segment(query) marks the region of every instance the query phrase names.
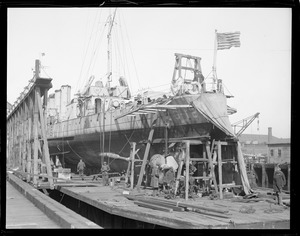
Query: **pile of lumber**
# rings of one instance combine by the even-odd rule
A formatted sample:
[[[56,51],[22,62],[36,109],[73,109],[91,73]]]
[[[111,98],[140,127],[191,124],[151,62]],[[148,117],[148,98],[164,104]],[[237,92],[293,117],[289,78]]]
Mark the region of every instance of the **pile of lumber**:
[[[132,200],[133,200],[136,205],[143,207],[162,211],[169,212],[177,211],[179,212],[188,211],[195,212],[206,215],[218,217],[223,218],[228,218],[230,217],[229,212],[228,210],[222,210],[211,207],[195,205],[194,204],[190,204],[183,202],[177,202],[169,200],[160,199],[152,197],[147,197],[128,195],[124,195],[127,199]]]

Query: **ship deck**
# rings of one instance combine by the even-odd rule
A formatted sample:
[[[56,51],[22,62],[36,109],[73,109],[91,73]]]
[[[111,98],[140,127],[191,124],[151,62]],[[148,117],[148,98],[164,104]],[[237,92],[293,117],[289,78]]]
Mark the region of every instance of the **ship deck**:
[[[113,186],[103,186],[99,181],[83,181],[79,184],[77,180],[75,184],[57,184],[55,188],[62,193],[71,197],[110,214],[130,219],[149,223],[155,225],[170,228],[199,229],[266,229],[290,229],[290,208],[276,205],[272,201],[272,196],[267,197],[266,192],[264,193],[266,197],[254,202],[238,202],[236,197],[225,199],[210,200],[209,197],[201,197],[186,201],[183,199],[176,199],[176,201],[192,204],[196,206],[202,206],[228,211],[226,218],[202,214],[197,212],[186,211],[180,212],[176,211],[168,212],[141,207],[137,205],[131,200],[127,199],[124,191],[128,192],[133,196],[151,195],[152,190],[148,189],[142,189],[138,191],[126,188],[121,184]],[[243,213],[242,209],[255,209],[254,213]],[[161,197],[155,197],[159,199],[164,199]]]

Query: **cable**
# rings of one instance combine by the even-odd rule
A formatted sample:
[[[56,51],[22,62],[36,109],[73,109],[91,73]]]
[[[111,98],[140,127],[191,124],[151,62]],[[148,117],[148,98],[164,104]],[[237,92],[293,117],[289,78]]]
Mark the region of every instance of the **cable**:
[[[133,58],[133,54],[131,48],[131,44],[129,39],[126,25],[125,21],[122,22],[124,22],[125,30],[126,35],[129,43],[129,47],[131,55],[133,62],[134,67],[136,75],[139,88],[141,88],[141,87],[137,71],[135,62]]]
[[[93,24],[91,33],[89,39],[88,45],[87,45],[83,60],[81,68],[79,77],[77,81],[76,90],[77,92],[79,81],[81,80],[82,76],[83,67],[85,63],[87,54],[88,52],[89,47],[91,42],[92,36],[94,30],[94,26],[98,15],[99,13],[99,11],[97,11],[96,18],[95,16],[94,22]],[[101,14],[101,11],[100,12]],[[87,21],[88,23],[88,20]]]

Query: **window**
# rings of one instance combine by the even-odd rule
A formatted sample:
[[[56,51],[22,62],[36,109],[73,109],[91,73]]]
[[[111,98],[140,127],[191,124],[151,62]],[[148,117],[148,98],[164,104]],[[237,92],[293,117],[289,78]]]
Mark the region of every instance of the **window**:
[[[95,112],[96,114],[101,112],[101,99],[97,98],[95,100]]]
[[[281,149],[278,149],[278,157],[281,157]]]
[[[270,156],[274,156],[274,150],[272,149],[270,149]]]

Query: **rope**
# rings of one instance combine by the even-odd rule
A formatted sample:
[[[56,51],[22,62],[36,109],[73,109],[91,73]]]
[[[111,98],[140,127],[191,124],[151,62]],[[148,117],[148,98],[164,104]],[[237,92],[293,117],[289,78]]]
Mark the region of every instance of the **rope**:
[[[137,72],[136,66],[135,62],[133,58],[133,52],[132,54],[131,44],[128,36],[127,29],[126,25],[124,20],[121,22],[124,22],[125,30],[125,31],[129,45],[129,47],[133,63],[134,69],[135,71],[138,84],[138,87],[141,88],[140,82],[139,79]]]
[[[82,157],[78,154],[77,153],[70,145],[68,140],[67,139],[67,143],[70,148],[78,157],[82,159]],[[64,154],[63,153],[63,155],[64,155]]]
[[[108,148],[109,151],[107,152],[110,152],[111,142],[111,134],[112,130],[111,132],[112,128],[112,111],[111,109],[110,118],[111,118],[110,121],[110,129],[109,142],[109,150]]]
[[[92,32],[91,32],[87,47],[86,48],[86,49],[83,60],[81,67],[79,78],[78,78],[76,86],[76,90],[77,92],[79,82],[81,79],[83,69],[83,65],[84,66],[87,54],[90,44],[92,37],[92,35],[93,33],[96,20],[99,13],[98,10],[95,18],[94,21],[92,28]],[[86,25],[87,26],[88,20],[87,21]],[[87,31],[87,27],[86,28]]]

